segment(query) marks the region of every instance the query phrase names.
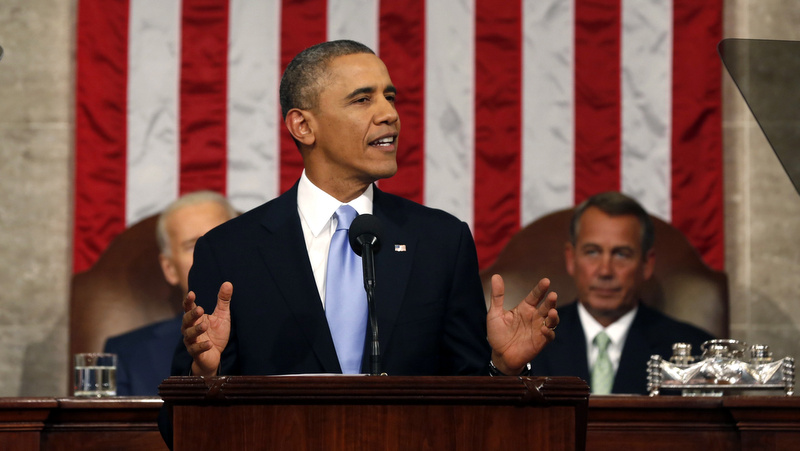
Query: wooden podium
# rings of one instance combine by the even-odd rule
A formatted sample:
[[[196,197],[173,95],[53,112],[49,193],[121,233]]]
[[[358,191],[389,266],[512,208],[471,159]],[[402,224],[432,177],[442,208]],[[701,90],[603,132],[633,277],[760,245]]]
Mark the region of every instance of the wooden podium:
[[[174,451],[205,449],[269,450],[494,450],[583,450],[585,446],[589,389],[584,381],[570,377],[547,378],[505,377],[424,377],[315,375],[299,376],[170,377],[160,387],[160,394],[172,412],[174,432]]]

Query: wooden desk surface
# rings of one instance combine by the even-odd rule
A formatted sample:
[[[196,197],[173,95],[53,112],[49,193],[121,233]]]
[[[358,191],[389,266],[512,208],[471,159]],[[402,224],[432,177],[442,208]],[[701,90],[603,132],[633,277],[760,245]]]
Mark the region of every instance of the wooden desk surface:
[[[589,400],[587,436],[587,450],[683,450],[785,450],[800,449],[800,397],[735,396],[720,398],[620,396],[591,396]],[[98,399],[64,398],[0,398],[0,449],[5,450],[167,450],[157,429],[156,420],[162,401],[158,398],[121,397]]]

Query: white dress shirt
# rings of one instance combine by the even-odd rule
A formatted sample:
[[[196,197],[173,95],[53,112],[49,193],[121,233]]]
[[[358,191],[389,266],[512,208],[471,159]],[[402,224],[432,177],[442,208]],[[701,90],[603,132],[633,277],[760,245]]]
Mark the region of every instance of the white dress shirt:
[[[338,223],[333,220],[333,215],[342,203],[313,184],[307,177],[304,170],[298,184],[298,193],[297,204],[304,237],[315,280],[323,306],[325,305],[325,290],[327,262],[331,239]],[[370,184],[366,191],[360,196],[347,204],[353,207],[360,214],[372,214],[373,208],[373,186]]]
[[[607,351],[610,360],[615,374],[619,366],[622,350],[631,325],[638,309],[638,306],[625,314],[612,324],[605,328],[595,319],[591,315],[579,301],[577,300],[579,317],[585,334],[587,354],[587,360],[590,371],[596,360],[599,352],[598,348],[594,343],[595,336],[603,330],[610,337],[610,342]]]

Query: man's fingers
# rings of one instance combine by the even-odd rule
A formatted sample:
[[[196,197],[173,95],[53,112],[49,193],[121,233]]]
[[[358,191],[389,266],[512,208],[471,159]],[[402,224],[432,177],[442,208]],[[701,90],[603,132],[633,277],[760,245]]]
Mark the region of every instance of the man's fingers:
[[[545,338],[547,343],[548,343],[552,342],[555,338],[556,333],[553,329],[549,328],[547,328],[543,326],[542,329],[542,334]]]
[[[502,277],[498,274],[494,274],[491,279],[491,309],[503,308],[504,300],[504,283]]]
[[[201,317],[205,313],[202,307],[192,303],[191,308],[185,311],[183,316],[185,324],[188,320],[188,322],[193,324],[195,320]]]
[[[557,293],[553,292],[549,292],[544,299],[544,301],[539,304],[539,311],[542,316],[547,315],[547,312],[556,307],[557,301]]]
[[[212,345],[210,341],[204,341],[200,342],[196,342],[191,344],[186,345],[188,351],[193,358],[202,353],[212,348]]]
[[[183,306],[183,312],[187,312],[194,308],[195,304],[195,294],[193,291],[189,291],[189,292],[185,297],[182,304]]]
[[[221,284],[218,294],[217,305],[215,309],[215,314],[220,313],[229,314],[230,306],[230,302],[232,297],[233,287],[231,283],[226,281]]]
[[[196,295],[191,290],[183,300],[184,315],[183,318],[183,328],[190,327],[195,323],[197,319],[202,317],[205,312],[202,307],[195,305],[195,299]],[[217,303],[214,314],[218,312],[226,316],[229,315],[229,306],[232,295],[233,288],[231,282],[223,282],[218,293]]]
[[[534,301],[537,304],[544,298],[548,291],[550,286],[550,280],[547,278],[542,278],[533,289],[531,293]]]
[[[189,321],[187,325],[185,318],[184,326],[182,329],[183,336],[185,342],[190,343],[194,342],[197,338],[207,330],[208,326],[207,321],[201,321],[197,322],[193,321]]]
[[[549,329],[553,330],[557,327],[560,322],[560,319],[556,310],[555,309],[551,309],[542,315],[543,317],[543,324]]]
[[[194,308],[188,311],[183,315],[181,329],[184,330],[193,326],[197,323],[197,320],[203,316],[204,312],[203,308],[195,305]]]
[[[545,296],[552,295],[556,293],[547,293],[550,286],[550,280],[546,278],[542,278],[537,284],[528,294],[523,301],[532,307],[536,308],[538,306],[540,307],[545,304],[542,300],[545,299]]]
[[[539,314],[542,318],[542,332],[549,342],[556,337],[554,332],[560,322],[560,319],[557,310],[555,309],[557,298],[556,293],[550,292],[539,307]]]

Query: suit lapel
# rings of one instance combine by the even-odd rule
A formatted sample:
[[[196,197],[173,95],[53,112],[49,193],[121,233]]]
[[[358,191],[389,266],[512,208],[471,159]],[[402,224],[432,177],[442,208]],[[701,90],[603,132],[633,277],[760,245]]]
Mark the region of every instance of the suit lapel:
[[[381,240],[381,250],[375,255],[376,275],[376,283],[375,304],[379,327],[379,337],[382,353],[386,350],[400,311],[418,242],[417,235],[406,227],[405,214],[402,210],[402,204],[394,202],[375,187],[373,203],[373,214],[382,221],[383,233]]]
[[[324,372],[337,373],[341,371],[308,256],[297,209],[297,184],[293,188],[276,200],[275,208],[267,211],[261,223],[266,231],[265,238],[259,248],[264,263],[268,270],[265,274],[270,274],[281,295],[281,299],[292,313],[299,329],[302,331],[320,362]]]
[[[578,313],[577,302],[576,301],[558,309],[560,320],[559,330],[556,331],[556,338],[551,345],[556,345],[548,355],[552,357],[554,374],[564,374],[577,376],[590,383],[590,374],[586,357],[587,353],[585,336]]]
[[[646,307],[641,305],[632,323],[626,338],[614,383],[614,393],[622,393],[621,387],[638,387],[637,391],[642,393],[646,390],[647,370],[646,363],[653,352],[647,333],[648,325],[648,317]]]

